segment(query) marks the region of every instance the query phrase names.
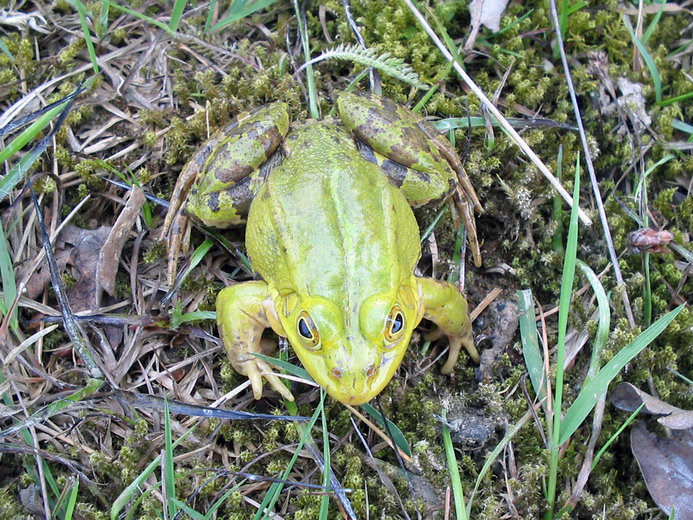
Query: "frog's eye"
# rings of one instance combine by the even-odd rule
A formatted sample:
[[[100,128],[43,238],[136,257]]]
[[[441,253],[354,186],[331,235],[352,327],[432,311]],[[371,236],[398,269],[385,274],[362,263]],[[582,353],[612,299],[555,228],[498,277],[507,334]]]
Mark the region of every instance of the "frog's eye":
[[[316,326],[309,314],[305,311],[302,310],[297,321],[297,332],[304,346],[308,348],[314,348],[318,346],[320,341],[319,334]]]
[[[386,318],[385,337],[386,341],[391,342],[395,342],[401,337],[405,330],[405,318],[399,305],[395,305],[391,310],[387,319]]]

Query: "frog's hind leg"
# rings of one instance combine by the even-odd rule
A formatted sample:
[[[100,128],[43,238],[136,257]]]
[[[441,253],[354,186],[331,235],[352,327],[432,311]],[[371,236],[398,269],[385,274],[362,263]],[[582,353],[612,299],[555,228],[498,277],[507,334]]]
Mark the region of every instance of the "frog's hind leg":
[[[271,171],[281,164],[284,158],[284,151],[280,147],[258,168],[223,188],[211,190],[203,184],[197,183],[191,188],[187,207],[188,213],[194,216],[194,220],[207,227],[219,229],[224,229],[245,223],[252,202]]]
[[[238,118],[214,134],[192,158],[186,165],[178,178],[164,223],[160,241],[167,240],[168,262],[168,281],[171,286],[177,270],[178,253],[184,243],[181,237],[189,235],[185,208],[199,222],[209,227],[224,228],[244,222],[252,199],[269,172],[282,159],[282,153],[278,150],[288,131],[290,122],[288,107],[285,103],[275,103],[248,113],[239,114]]]
[[[459,226],[459,214],[464,218],[476,266],[481,265],[481,258],[471,206],[481,213],[483,209],[453,146],[429,123],[421,116],[386,98],[370,94],[356,95],[342,92],[337,99],[337,107],[344,124],[364,146],[360,146],[362,156],[380,166],[394,184],[400,188],[411,205],[415,207],[443,200],[449,196],[453,202],[453,216],[458,218],[455,223]]]

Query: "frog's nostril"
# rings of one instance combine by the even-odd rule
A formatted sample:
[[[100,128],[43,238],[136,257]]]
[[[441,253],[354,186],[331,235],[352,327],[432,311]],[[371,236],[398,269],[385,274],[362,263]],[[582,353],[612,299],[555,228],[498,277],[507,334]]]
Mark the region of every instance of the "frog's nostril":
[[[342,377],[342,370],[341,370],[337,368],[333,368],[331,371],[333,377],[338,379]]]
[[[366,371],[366,374],[369,378],[374,376],[376,372],[376,368],[374,365],[370,365]]]

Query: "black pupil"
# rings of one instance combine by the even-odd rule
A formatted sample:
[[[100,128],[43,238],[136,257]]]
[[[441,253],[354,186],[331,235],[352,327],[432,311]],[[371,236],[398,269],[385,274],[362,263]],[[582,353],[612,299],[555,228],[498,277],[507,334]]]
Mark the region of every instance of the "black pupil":
[[[397,313],[392,323],[391,333],[395,334],[399,332],[400,332],[403,326],[403,317],[401,313]]]
[[[305,319],[304,318],[300,318],[298,324],[298,330],[301,336],[307,339],[312,339],[312,335],[307,324]]]

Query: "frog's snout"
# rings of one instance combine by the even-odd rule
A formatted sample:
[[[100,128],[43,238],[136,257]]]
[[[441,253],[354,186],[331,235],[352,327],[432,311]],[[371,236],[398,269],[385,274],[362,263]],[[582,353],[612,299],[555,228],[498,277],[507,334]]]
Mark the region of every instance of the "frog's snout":
[[[386,360],[381,357],[369,360],[363,358],[359,359],[353,359],[350,364],[337,364],[329,370],[327,383],[325,387],[329,395],[343,403],[353,405],[358,405],[368,402],[382,391],[392,377],[388,366],[383,366]]]

